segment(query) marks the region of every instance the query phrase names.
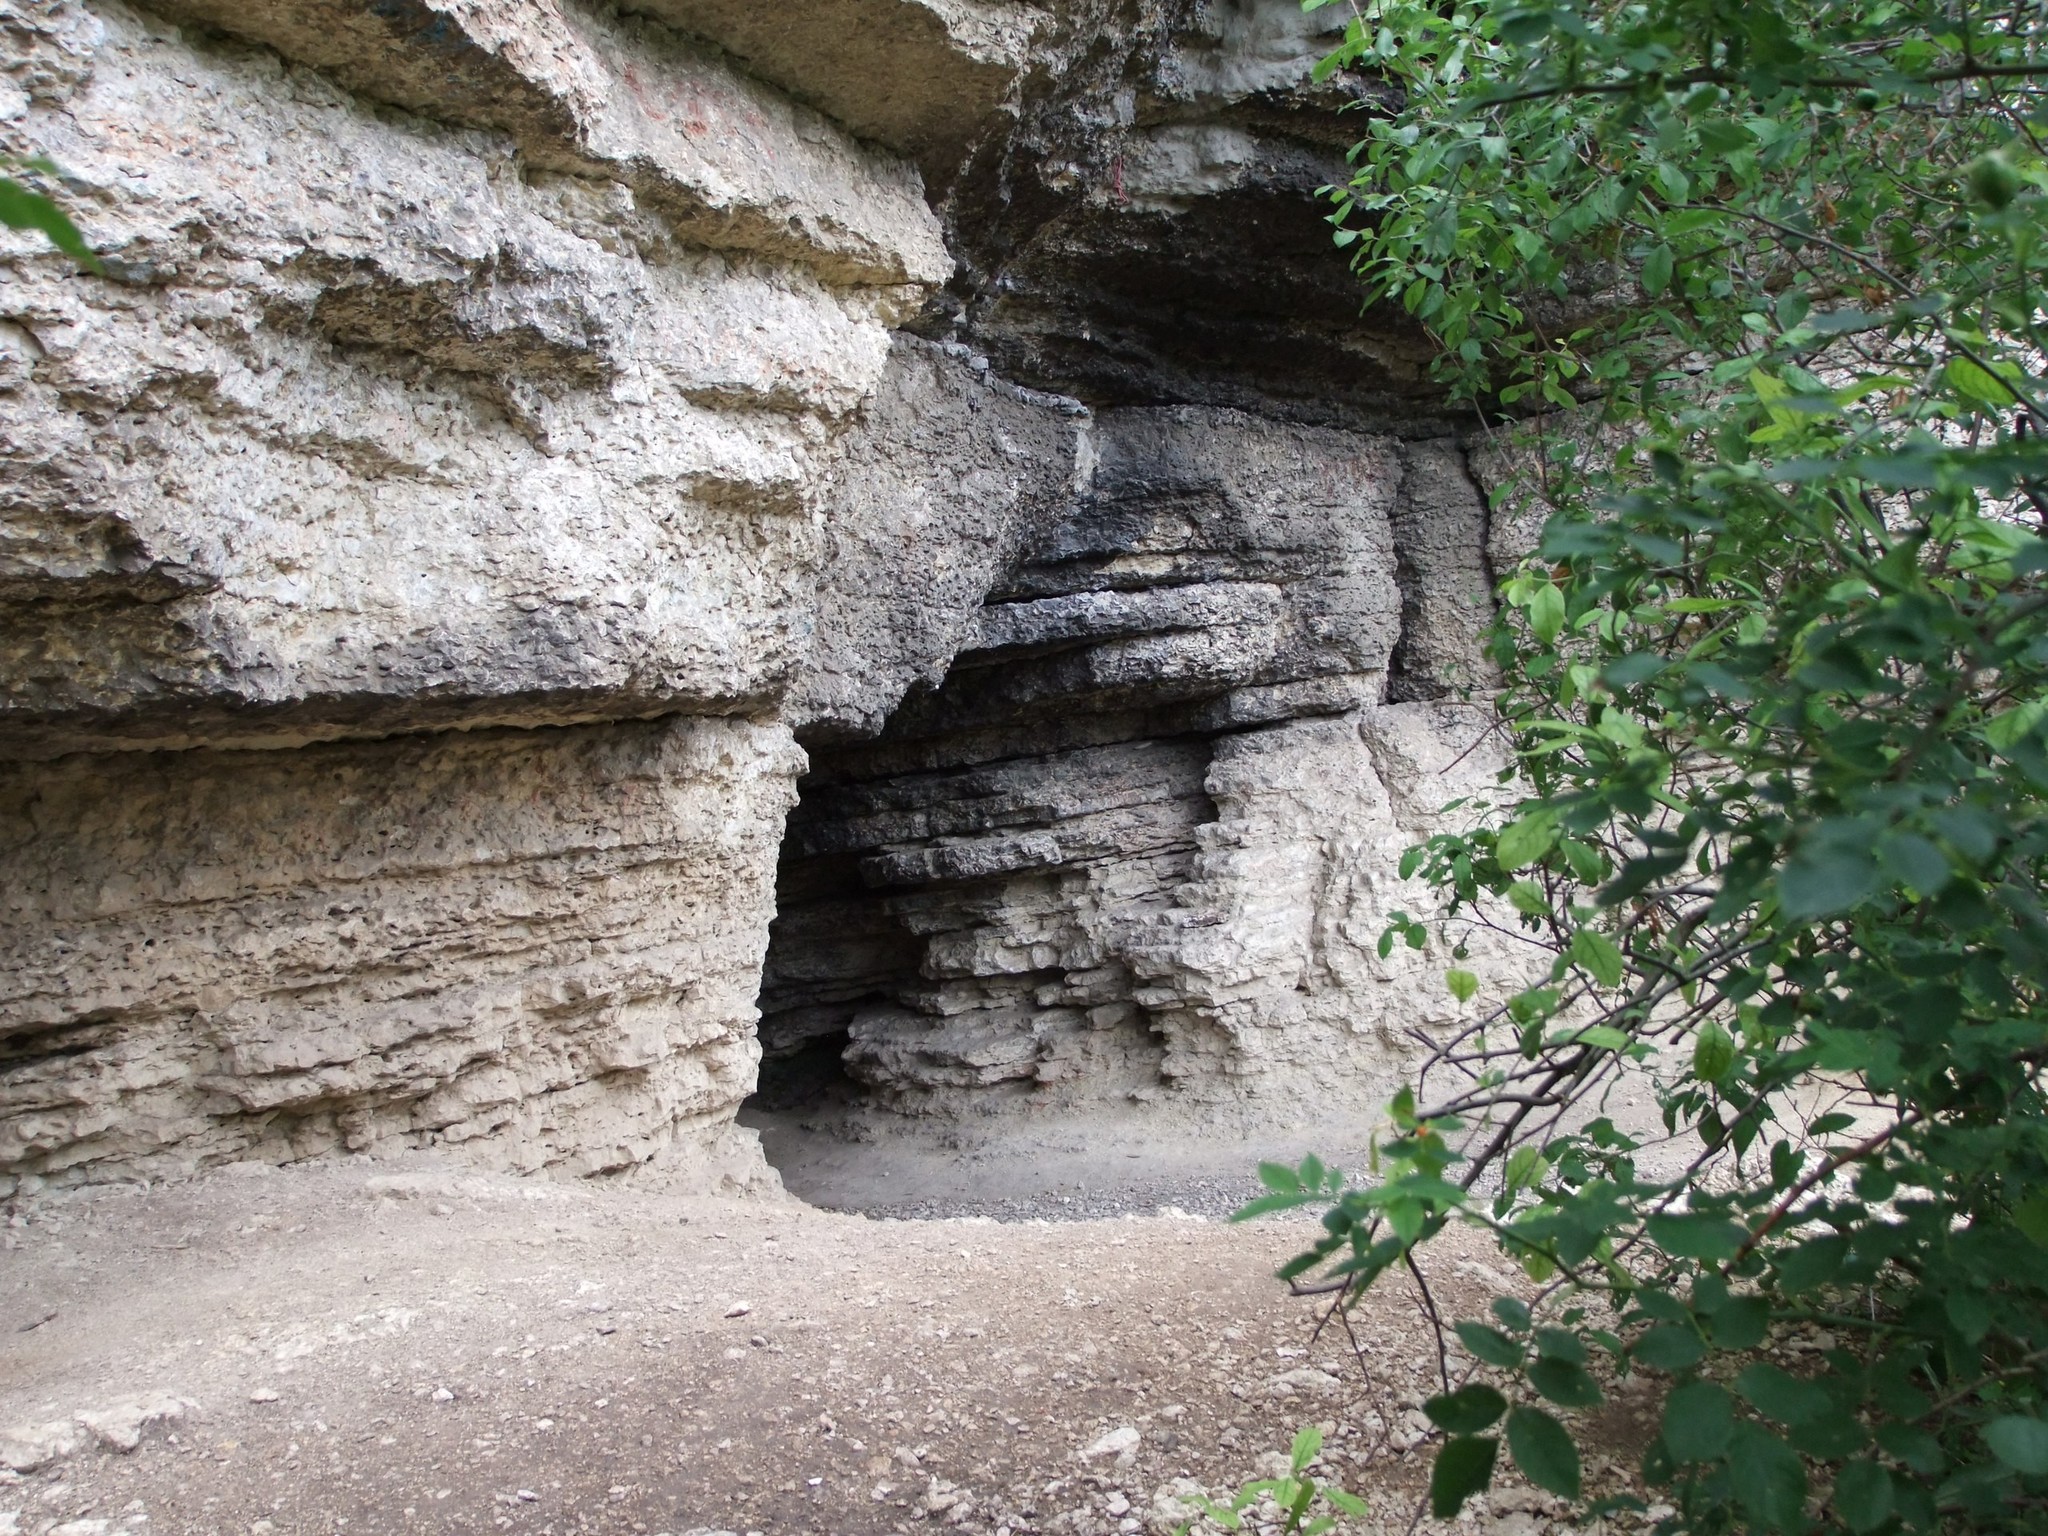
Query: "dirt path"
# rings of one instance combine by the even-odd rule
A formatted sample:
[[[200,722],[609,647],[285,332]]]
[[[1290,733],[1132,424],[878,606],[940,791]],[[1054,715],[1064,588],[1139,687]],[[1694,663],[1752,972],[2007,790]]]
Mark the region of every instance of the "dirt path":
[[[643,1189],[491,1179],[426,1164],[359,1164],[287,1171],[231,1170],[182,1185],[38,1200],[0,1229],[0,1414],[0,1458],[44,1465],[0,1476],[0,1536],[170,1536],[174,1533],[585,1532],[893,1533],[942,1527],[996,1536],[1170,1532],[1185,1512],[1175,1495],[1248,1477],[1308,1421],[1331,1434],[1323,1469],[1373,1498],[1371,1530],[1408,1531],[1427,1450],[1409,1450],[1436,1366],[1414,1310],[1398,1292],[1376,1300],[1359,1322],[1370,1378],[1336,1337],[1310,1346],[1306,1303],[1284,1301],[1270,1275],[1304,1230],[1166,1217],[1000,1225],[984,1220],[881,1221],[821,1211],[786,1198],[716,1201]],[[1553,1525],[1542,1497],[1521,1491],[1468,1515],[1461,1526],[1531,1536]],[[1471,1249],[1448,1287],[1492,1282],[1494,1261]]]

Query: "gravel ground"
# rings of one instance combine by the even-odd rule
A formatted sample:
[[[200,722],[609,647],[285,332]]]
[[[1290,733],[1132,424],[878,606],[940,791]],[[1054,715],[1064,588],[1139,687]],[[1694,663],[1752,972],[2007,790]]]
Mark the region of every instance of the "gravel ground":
[[[784,1197],[720,1201],[631,1184],[571,1185],[480,1176],[428,1163],[352,1163],[292,1170],[230,1170],[191,1182],[18,1203],[0,1227],[0,1465],[0,1534],[27,1536],[431,1532],[904,1534],[938,1526],[980,1536],[1166,1536],[1191,1512],[1185,1496],[1257,1476],[1304,1423],[1323,1423],[1330,1440],[1320,1469],[1373,1501],[1366,1532],[1408,1532],[1429,1460],[1418,1403],[1435,1385],[1435,1353],[1409,1297],[1391,1290],[1359,1311],[1356,1355],[1337,1329],[1314,1338],[1309,1303],[1288,1300],[1270,1277],[1299,1231],[1186,1217],[1104,1217],[1084,1190],[1079,1221],[880,1220],[819,1210]],[[1512,1486],[1455,1528],[1533,1536],[1566,1530],[1546,1496]],[[1505,1277],[1496,1259],[1462,1240],[1446,1254],[1439,1294],[1471,1308]],[[1238,1196],[1194,1181],[1098,1198],[1191,1206]]]
[[[1262,1159],[1295,1164],[1311,1150],[1332,1163],[1362,1163],[1366,1132],[1360,1127],[1251,1129],[1169,1114],[1142,1121],[1124,1113],[1068,1114],[1055,1127],[999,1118],[984,1126],[907,1121],[854,1111],[822,1114],[742,1112],[742,1123],[756,1130],[789,1192],[823,1209],[913,1220],[978,1217],[1002,1222],[1083,1220],[1184,1215],[1224,1220],[1263,1190],[1255,1171]]]
[[[871,1200],[861,1208],[870,1216],[906,1220],[981,1218],[1001,1222],[1105,1220],[1128,1216],[1199,1217],[1222,1221],[1263,1190],[1257,1179],[1168,1174],[1095,1189],[1079,1186],[1066,1191],[1052,1190],[1017,1195],[981,1198],[954,1195],[900,1200]]]

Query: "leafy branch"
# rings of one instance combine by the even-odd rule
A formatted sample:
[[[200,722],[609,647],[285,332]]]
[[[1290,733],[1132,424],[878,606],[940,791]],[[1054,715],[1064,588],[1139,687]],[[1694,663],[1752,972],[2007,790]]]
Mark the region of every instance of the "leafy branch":
[[[1443,1349],[1431,1508],[1451,1514],[1508,1459],[1541,1488],[1584,1498],[1572,1413],[1601,1402],[1608,1378],[1648,1371],[1665,1388],[1641,1482],[1666,1489],[1668,1531],[2048,1531],[2048,899],[2048,414],[2048,163],[2039,6],[1848,0],[1384,0],[1358,9],[1325,70],[1374,70],[1402,88],[1400,107],[1367,120],[1331,220],[1373,302],[1399,306],[1438,342],[1443,383],[1507,443],[1498,510],[1547,514],[1539,545],[1503,585],[1491,650],[1504,680],[1496,728],[1513,757],[1494,810],[1411,851],[1401,870],[1435,894],[1432,917],[1395,914],[1381,947],[1454,945],[1445,985],[1472,1020],[1437,1039],[1355,1185],[1319,1164],[1270,1170],[1263,1208],[1322,1206],[1322,1235],[1281,1274],[1341,1312],[1392,1273],[1413,1280]],[[1485,1230],[1539,1289],[1450,1324],[1427,1289],[1427,1244],[1454,1222]],[[1767,1347],[1826,1324],[1789,1371]],[[1455,1080],[1424,1108],[1420,1089],[1447,1071]]]

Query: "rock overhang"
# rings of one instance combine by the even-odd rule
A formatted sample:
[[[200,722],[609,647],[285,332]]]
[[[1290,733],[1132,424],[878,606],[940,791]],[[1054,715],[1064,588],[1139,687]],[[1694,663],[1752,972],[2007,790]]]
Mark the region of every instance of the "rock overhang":
[[[769,955],[769,992],[798,972],[834,996],[770,1007],[771,1020],[848,1031],[849,1059],[883,1098],[932,1107],[919,1072],[1077,1093],[1215,1092],[1281,1062],[1371,1071],[1400,977],[1355,964],[1413,788],[1380,780],[1454,755],[1385,745],[1469,732],[1443,696],[1475,680],[1468,643],[1485,600],[1485,515],[1424,383],[1414,335],[1365,322],[1313,202],[1342,156],[1334,109],[1368,84],[1303,85],[1323,24],[1279,3],[1047,6],[835,0],[782,25],[725,0],[152,2],[7,0],[23,102],[9,132],[59,158],[109,275],[85,277],[16,240],[0,302],[0,427],[10,439],[0,586],[0,827],[27,874],[0,921],[12,984],[0,1011],[0,1178],[96,1178],[220,1159],[441,1144],[490,1163],[585,1172],[719,1156],[751,1079],[781,817],[810,747],[806,799],[782,858],[784,916],[839,901],[833,941]],[[886,830],[846,797],[891,800],[923,823]],[[890,67],[845,69],[849,37]]]

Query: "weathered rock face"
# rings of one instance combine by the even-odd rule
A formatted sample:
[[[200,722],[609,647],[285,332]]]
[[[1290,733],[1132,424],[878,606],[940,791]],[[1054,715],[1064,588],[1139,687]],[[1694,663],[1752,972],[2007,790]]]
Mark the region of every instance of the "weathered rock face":
[[[1274,422],[1223,409],[1182,407],[1109,411],[1096,421],[1093,485],[993,592],[941,688],[905,703],[874,743],[816,747],[784,857],[760,1032],[772,1057],[831,1052],[858,1081],[902,1109],[989,1107],[1004,1097],[1230,1096],[1256,1075],[1384,1071],[1390,1026],[1417,1001],[1375,953],[1398,855],[1418,821],[1399,812],[1385,780],[1410,742],[1451,743],[1476,731],[1470,707],[1389,703],[1392,662],[1470,664],[1445,637],[1473,630],[1487,598],[1476,555],[1484,509],[1438,445]],[[1398,529],[1414,548],[1413,591],[1399,589]],[[1410,698],[1455,682],[1405,673]]]
[[[1446,424],[1429,419],[1415,338],[1363,320],[1308,194],[1334,173],[1362,85],[1304,86],[1320,34],[1287,2],[835,0],[790,18],[722,0],[276,0],[0,0],[0,148],[50,153],[106,272],[83,275],[21,236],[0,245],[0,845],[0,1192],[16,1179],[115,1177],[218,1159],[441,1143],[520,1169],[744,1164],[732,1118],[760,1055],[829,1050],[882,1105],[950,1112],[1018,1097],[1225,1096],[1290,1070],[1374,1072],[1416,993],[1372,954],[1393,864],[1474,725],[1454,698],[1482,678],[1471,639],[1486,607],[1485,518]]]
[[[151,1172],[192,1160],[458,1144],[496,1165],[594,1172],[718,1148],[733,1104],[751,1089],[757,1052],[752,1026],[774,862],[798,754],[780,729],[738,721],[682,718],[570,729],[445,733],[272,752],[113,754],[16,767],[0,778],[0,840],[10,859],[0,997],[10,1028],[0,1047],[0,1166]]]
[[[1282,0],[1110,0],[1062,9],[1019,82],[1015,128],[983,139],[951,188],[944,210],[960,265],[943,309],[1012,377],[1105,403],[1204,402],[1323,421],[1412,419],[1433,409],[1424,339],[1396,315],[1359,316],[1360,288],[1333,251],[1315,194],[1348,178],[1346,152],[1362,129],[1342,108],[1370,108],[1383,88],[1368,77],[1345,74],[1315,86],[1308,77],[1350,16],[1341,6],[1308,13]]]

